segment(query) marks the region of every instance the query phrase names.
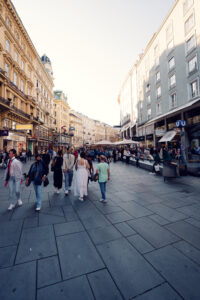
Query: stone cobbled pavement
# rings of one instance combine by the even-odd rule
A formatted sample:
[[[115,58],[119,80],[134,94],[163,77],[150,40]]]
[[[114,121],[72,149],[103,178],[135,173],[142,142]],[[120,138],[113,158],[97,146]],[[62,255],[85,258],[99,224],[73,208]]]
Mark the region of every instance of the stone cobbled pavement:
[[[107,204],[99,203],[100,193],[98,183],[90,183],[88,196],[85,202],[81,203],[71,192],[68,197],[64,195],[64,190],[58,195],[54,193],[52,181],[52,174],[49,175],[50,182],[49,186],[43,189],[43,205],[40,213],[35,212],[35,197],[32,186],[28,187],[22,186],[22,194],[23,206],[15,208],[12,212],[7,212],[8,202],[8,189],[4,188],[3,175],[3,170],[0,170],[0,300],[61,300],[86,300],[95,299],[99,300],[126,299],[149,300],[177,300],[181,299],[200,300],[200,178],[192,177],[183,177],[164,182],[162,177],[151,174],[146,171],[119,162],[111,164],[111,180],[107,186]],[[24,166],[24,171],[28,171],[29,163]]]

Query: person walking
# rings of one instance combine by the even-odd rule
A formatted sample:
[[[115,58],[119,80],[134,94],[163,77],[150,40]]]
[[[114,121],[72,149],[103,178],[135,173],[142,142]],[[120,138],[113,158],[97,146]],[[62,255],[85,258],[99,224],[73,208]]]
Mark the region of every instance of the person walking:
[[[78,159],[75,166],[76,171],[75,184],[74,194],[75,196],[79,196],[79,200],[83,202],[84,201],[83,197],[86,196],[87,196],[88,178],[90,166],[87,160],[86,161],[86,156],[85,152],[81,152],[79,161]]]
[[[11,149],[9,152],[9,157],[8,166],[5,173],[5,184],[6,188],[8,184],[9,189],[9,198],[10,204],[8,208],[9,212],[10,211],[16,206],[14,196],[14,192],[16,195],[18,207],[22,205],[20,186],[22,182],[22,165],[20,161],[16,159],[16,151],[15,149]]]
[[[63,178],[62,167],[63,163],[62,150],[59,150],[58,152],[58,156],[55,157],[53,163],[52,162],[53,166],[54,174],[53,173],[54,186],[56,189],[56,193],[59,194],[62,187]]]
[[[129,149],[127,149],[126,154],[126,164],[129,164],[131,154]]]
[[[48,149],[45,149],[45,153],[42,155],[42,159],[45,165],[48,170],[48,174],[49,172],[49,166],[51,158],[49,152],[48,154]]]
[[[32,152],[29,148],[27,155],[29,161],[31,161],[32,153]]]
[[[75,161],[75,157],[72,153],[71,155],[71,148],[69,147],[68,146],[67,151],[63,158],[63,170],[65,177],[65,195],[68,195],[69,191],[71,188],[73,177],[73,169]]]
[[[97,166],[96,173],[97,173],[99,177],[98,181],[99,181],[100,190],[101,192],[102,198],[100,198],[100,202],[104,202],[105,203],[107,202],[106,197],[106,184],[109,179],[110,181],[110,172],[109,165],[105,162],[105,158],[104,156],[100,156],[100,162]]]
[[[41,210],[42,200],[42,189],[43,185],[42,184],[45,180],[45,179],[48,174],[48,169],[44,162],[42,161],[40,153],[36,155],[36,160],[31,166],[28,174],[26,180],[26,186],[28,186],[33,182],[36,198],[36,211],[40,211]]]

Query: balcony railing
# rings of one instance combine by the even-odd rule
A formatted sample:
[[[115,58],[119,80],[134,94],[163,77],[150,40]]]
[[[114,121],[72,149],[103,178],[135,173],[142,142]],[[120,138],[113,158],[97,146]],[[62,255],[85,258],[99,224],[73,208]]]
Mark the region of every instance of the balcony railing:
[[[30,117],[30,115],[26,113],[20,109],[19,109],[15,107],[14,108],[13,107],[14,111],[20,114],[29,119]]]
[[[6,98],[0,97],[0,102],[8,106],[10,106],[10,101],[5,99]]]

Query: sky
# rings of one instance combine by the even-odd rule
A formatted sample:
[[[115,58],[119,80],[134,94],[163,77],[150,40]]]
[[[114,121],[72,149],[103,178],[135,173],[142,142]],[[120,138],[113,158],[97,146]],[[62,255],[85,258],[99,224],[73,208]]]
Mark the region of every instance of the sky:
[[[54,75],[55,90],[62,90],[67,95],[69,104],[71,108],[88,116],[93,119],[101,121],[111,125],[118,125],[120,121],[119,107],[117,100],[120,89],[129,71],[139,55],[145,48],[152,35],[156,32],[167,15],[175,0],[72,0],[12,0],[15,7],[39,55],[45,54],[51,59]]]

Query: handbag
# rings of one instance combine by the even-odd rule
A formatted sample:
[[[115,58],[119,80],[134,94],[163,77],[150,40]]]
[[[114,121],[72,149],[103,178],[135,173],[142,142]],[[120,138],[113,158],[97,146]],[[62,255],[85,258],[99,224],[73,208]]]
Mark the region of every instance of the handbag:
[[[95,182],[98,181],[99,177],[99,174],[95,173],[94,177],[93,178],[94,183]]]
[[[43,183],[44,187],[48,186],[49,182],[48,177],[45,177],[45,179]]]

